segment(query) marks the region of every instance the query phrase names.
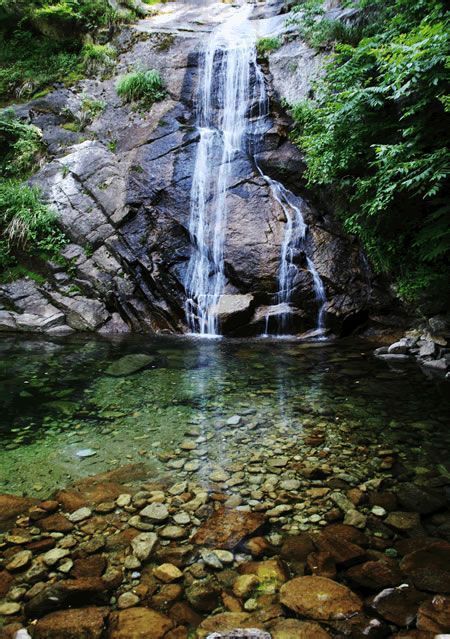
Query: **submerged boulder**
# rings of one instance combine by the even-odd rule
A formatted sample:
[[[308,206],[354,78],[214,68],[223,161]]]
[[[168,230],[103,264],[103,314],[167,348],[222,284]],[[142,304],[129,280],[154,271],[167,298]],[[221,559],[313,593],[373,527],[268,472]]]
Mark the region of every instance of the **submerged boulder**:
[[[298,614],[311,619],[328,621],[335,619],[344,619],[362,611],[363,604],[357,595],[345,586],[325,577],[311,576],[294,578],[283,585],[280,591],[280,602]]]
[[[130,375],[139,371],[153,363],[155,358],[152,356],[145,354],[131,354],[123,357],[109,365],[105,372],[108,375],[114,377],[124,377]]]

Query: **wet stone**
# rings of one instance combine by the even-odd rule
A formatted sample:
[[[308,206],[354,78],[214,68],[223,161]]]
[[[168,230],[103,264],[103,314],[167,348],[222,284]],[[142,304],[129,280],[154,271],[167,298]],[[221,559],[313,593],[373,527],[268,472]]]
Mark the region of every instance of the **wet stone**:
[[[265,519],[263,514],[257,513],[246,512],[230,509],[220,508],[208,519],[204,522],[198,530],[193,539],[195,544],[231,550],[241,541],[247,536],[253,533],[263,525]]]
[[[280,592],[280,601],[291,610],[305,617],[318,620],[325,620],[340,619],[354,615],[362,610],[362,603],[358,596],[345,586],[324,577],[308,576],[295,578],[282,586]]]
[[[15,554],[10,561],[6,564],[6,568],[9,572],[13,572],[22,570],[26,568],[30,562],[32,558],[32,552],[28,550],[23,550]]]
[[[169,516],[169,512],[167,508],[164,504],[158,503],[152,503],[140,511],[140,516],[151,521],[156,522],[161,522],[166,520]]]
[[[91,509],[86,507],[83,507],[67,515],[67,518],[70,522],[74,523],[78,523],[90,517],[92,513]]]
[[[420,589],[438,593],[450,594],[450,543],[442,540],[434,543],[421,550],[405,555],[400,564],[400,568],[413,582],[416,587]]]

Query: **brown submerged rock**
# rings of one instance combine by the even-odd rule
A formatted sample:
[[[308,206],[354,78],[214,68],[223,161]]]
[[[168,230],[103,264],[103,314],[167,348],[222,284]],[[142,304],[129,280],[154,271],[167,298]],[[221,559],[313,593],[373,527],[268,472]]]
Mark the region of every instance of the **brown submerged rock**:
[[[448,633],[450,632],[450,598],[440,595],[435,595],[433,598],[422,603],[419,608],[417,618],[417,627],[422,630],[435,634]]]
[[[288,561],[306,561],[309,554],[315,550],[315,548],[310,536],[305,533],[304,534],[294,535],[287,538],[283,543],[280,554],[282,558]]]
[[[0,597],[4,597],[8,591],[10,587],[14,581],[14,577],[9,572],[5,570],[1,570],[0,573]]]
[[[74,606],[94,603],[95,599],[99,599],[103,593],[107,590],[106,586],[102,579],[91,577],[89,578],[71,579],[54,583],[47,586],[27,603],[25,607],[25,613],[26,617],[31,618],[41,617],[51,612],[71,606]]]
[[[405,584],[398,587],[385,589],[367,602],[368,607],[373,609],[379,615],[384,619],[401,627],[409,626],[415,619],[420,603],[427,598],[426,594],[418,591],[413,587]]]
[[[108,609],[103,607],[86,607],[88,608],[71,609],[55,612],[45,616],[37,622],[33,632],[33,639],[100,639],[103,635],[105,628],[105,620],[108,615]]]
[[[234,548],[246,537],[257,531],[264,524],[265,518],[261,513],[249,512],[227,509],[221,507],[208,518],[199,528],[193,539],[194,544],[230,550]]]
[[[16,517],[26,511],[38,501],[36,500],[8,494],[0,494],[0,530],[3,525],[9,523]]]
[[[42,530],[46,532],[60,532],[64,533],[69,532],[74,528],[74,524],[72,524],[63,514],[57,513],[38,521],[37,526]]]
[[[197,635],[198,639],[205,639],[210,634],[215,632],[222,633],[226,633],[237,629],[252,628],[263,629],[263,624],[257,621],[254,616],[249,613],[243,612],[226,612],[208,617],[201,623],[197,629]]]
[[[362,611],[362,603],[358,596],[345,586],[324,577],[308,576],[295,578],[282,585],[280,592],[280,601],[287,607],[297,613],[308,618],[327,621],[327,620],[346,617]]]
[[[381,589],[399,585],[403,581],[403,576],[395,561],[390,562],[382,560],[371,561],[352,567],[346,571],[346,577],[352,584],[372,590],[378,591]]]
[[[76,559],[70,575],[76,578],[93,577],[101,577],[106,568],[107,563],[106,558],[101,555],[92,555],[88,557]]]
[[[313,622],[302,621],[295,619],[281,619],[276,621],[274,625],[270,627],[270,632],[272,639],[330,639],[330,635],[317,623]]]
[[[173,622],[166,616],[152,609],[140,607],[135,607],[110,614],[108,639],[162,639],[173,626]]]
[[[407,555],[401,561],[400,568],[407,576],[411,578],[415,586],[420,589],[438,593],[442,593],[446,594],[450,593],[450,543],[442,540]]]
[[[318,550],[329,554],[335,561],[338,566],[345,567],[361,562],[366,556],[365,550],[358,545],[347,539],[342,535],[333,533],[326,530],[313,536],[313,541]]]

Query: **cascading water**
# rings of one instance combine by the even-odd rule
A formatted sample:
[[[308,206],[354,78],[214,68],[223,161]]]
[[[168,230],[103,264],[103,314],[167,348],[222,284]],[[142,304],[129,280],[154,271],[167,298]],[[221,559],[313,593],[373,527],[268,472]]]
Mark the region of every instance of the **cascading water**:
[[[192,333],[214,336],[218,334],[217,317],[214,309],[224,288],[225,280],[223,251],[227,213],[226,195],[231,175],[232,161],[236,154],[245,149],[249,120],[247,116],[250,98],[250,75],[252,66],[256,66],[255,37],[248,18],[252,10],[252,5],[243,5],[235,14],[212,33],[202,59],[200,70],[201,83],[197,111],[197,125],[200,137],[198,145],[191,194],[190,224],[189,229],[195,248],[189,261],[185,284],[188,297],[186,304],[187,323]]]
[[[194,248],[186,271],[185,286],[187,292],[186,313],[188,327],[192,333],[209,336],[218,336],[218,328],[216,307],[225,286],[224,245],[227,216],[227,192],[232,176],[233,159],[240,153],[248,153],[255,165],[257,170],[269,187],[274,198],[280,205],[286,218],[286,229],[281,251],[277,299],[280,306],[279,333],[285,334],[291,309],[290,304],[298,268],[295,262],[295,254],[303,248],[307,231],[301,209],[302,202],[280,183],[264,174],[253,156],[261,145],[265,133],[269,127],[269,106],[264,77],[256,58],[256,33],[249,17],[254,7],[246,3],[212,33],[201,56],[199,97],[197,107],[196,124],[199,135],[191,193],[189,230]],[[316,328],[323,328],[325,293],[323,284],[313,262],[308,257],[307,267],[312,276],[316,298],[320,305]]]

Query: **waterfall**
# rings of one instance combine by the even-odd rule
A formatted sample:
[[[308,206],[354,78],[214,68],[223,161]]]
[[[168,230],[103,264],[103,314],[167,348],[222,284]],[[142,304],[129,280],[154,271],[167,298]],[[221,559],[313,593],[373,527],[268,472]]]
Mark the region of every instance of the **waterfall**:
[[[246,137],[249,127],[250,78],[251,68],[256,66],[255,36],[248,19],[253,7],[248,4],[237,10],[233,16],[212,32],[206,47],[201,56],[199,97],[197,107],[197,128],[200,136],[197,149],[191,194],[189,231],[195,248],[188,264],[185,285],[188,296],[186,304],[186,316],[190,332],[214,336],[218,334],[217,318],[214,309],[224,288],[225,280],[223,251],[227,216],[227,190],[231,176],[232,159],[241,151],[245,151]]]
[[[277,181],[264,174],[254,158],[270,125],[269,120],[269,104],[263,73],[257,63],[255,30],[249,17],[253,9],[251,4],[245,4],[211,34],[205,48],[201,53],[199,93],[196,112],[196,127],[199,135],[191,190],[189,230],[193,246],[185,277],[187,297],[185,308],[188,326],[191,333],[217,337],[219,328],[215,309],[225,287],[224,246],[227,217],[227,193],[231,178],[233,161],[239,153],[245,153],[252,159],[257,171],[264,180],[283,211],[286,219],[286,227],[281,249],[277,299],[280,309],[278,321],[280,334],[286,334],[291,309],[290,305],[298,269],[295,258],[299,251],[304,249],[307,231],[302,212],[303,202]],[[320,305],[316,328],[323,328],[325,289],[312,260],[307,257],[307,267],[312,277],[316,299]]]

